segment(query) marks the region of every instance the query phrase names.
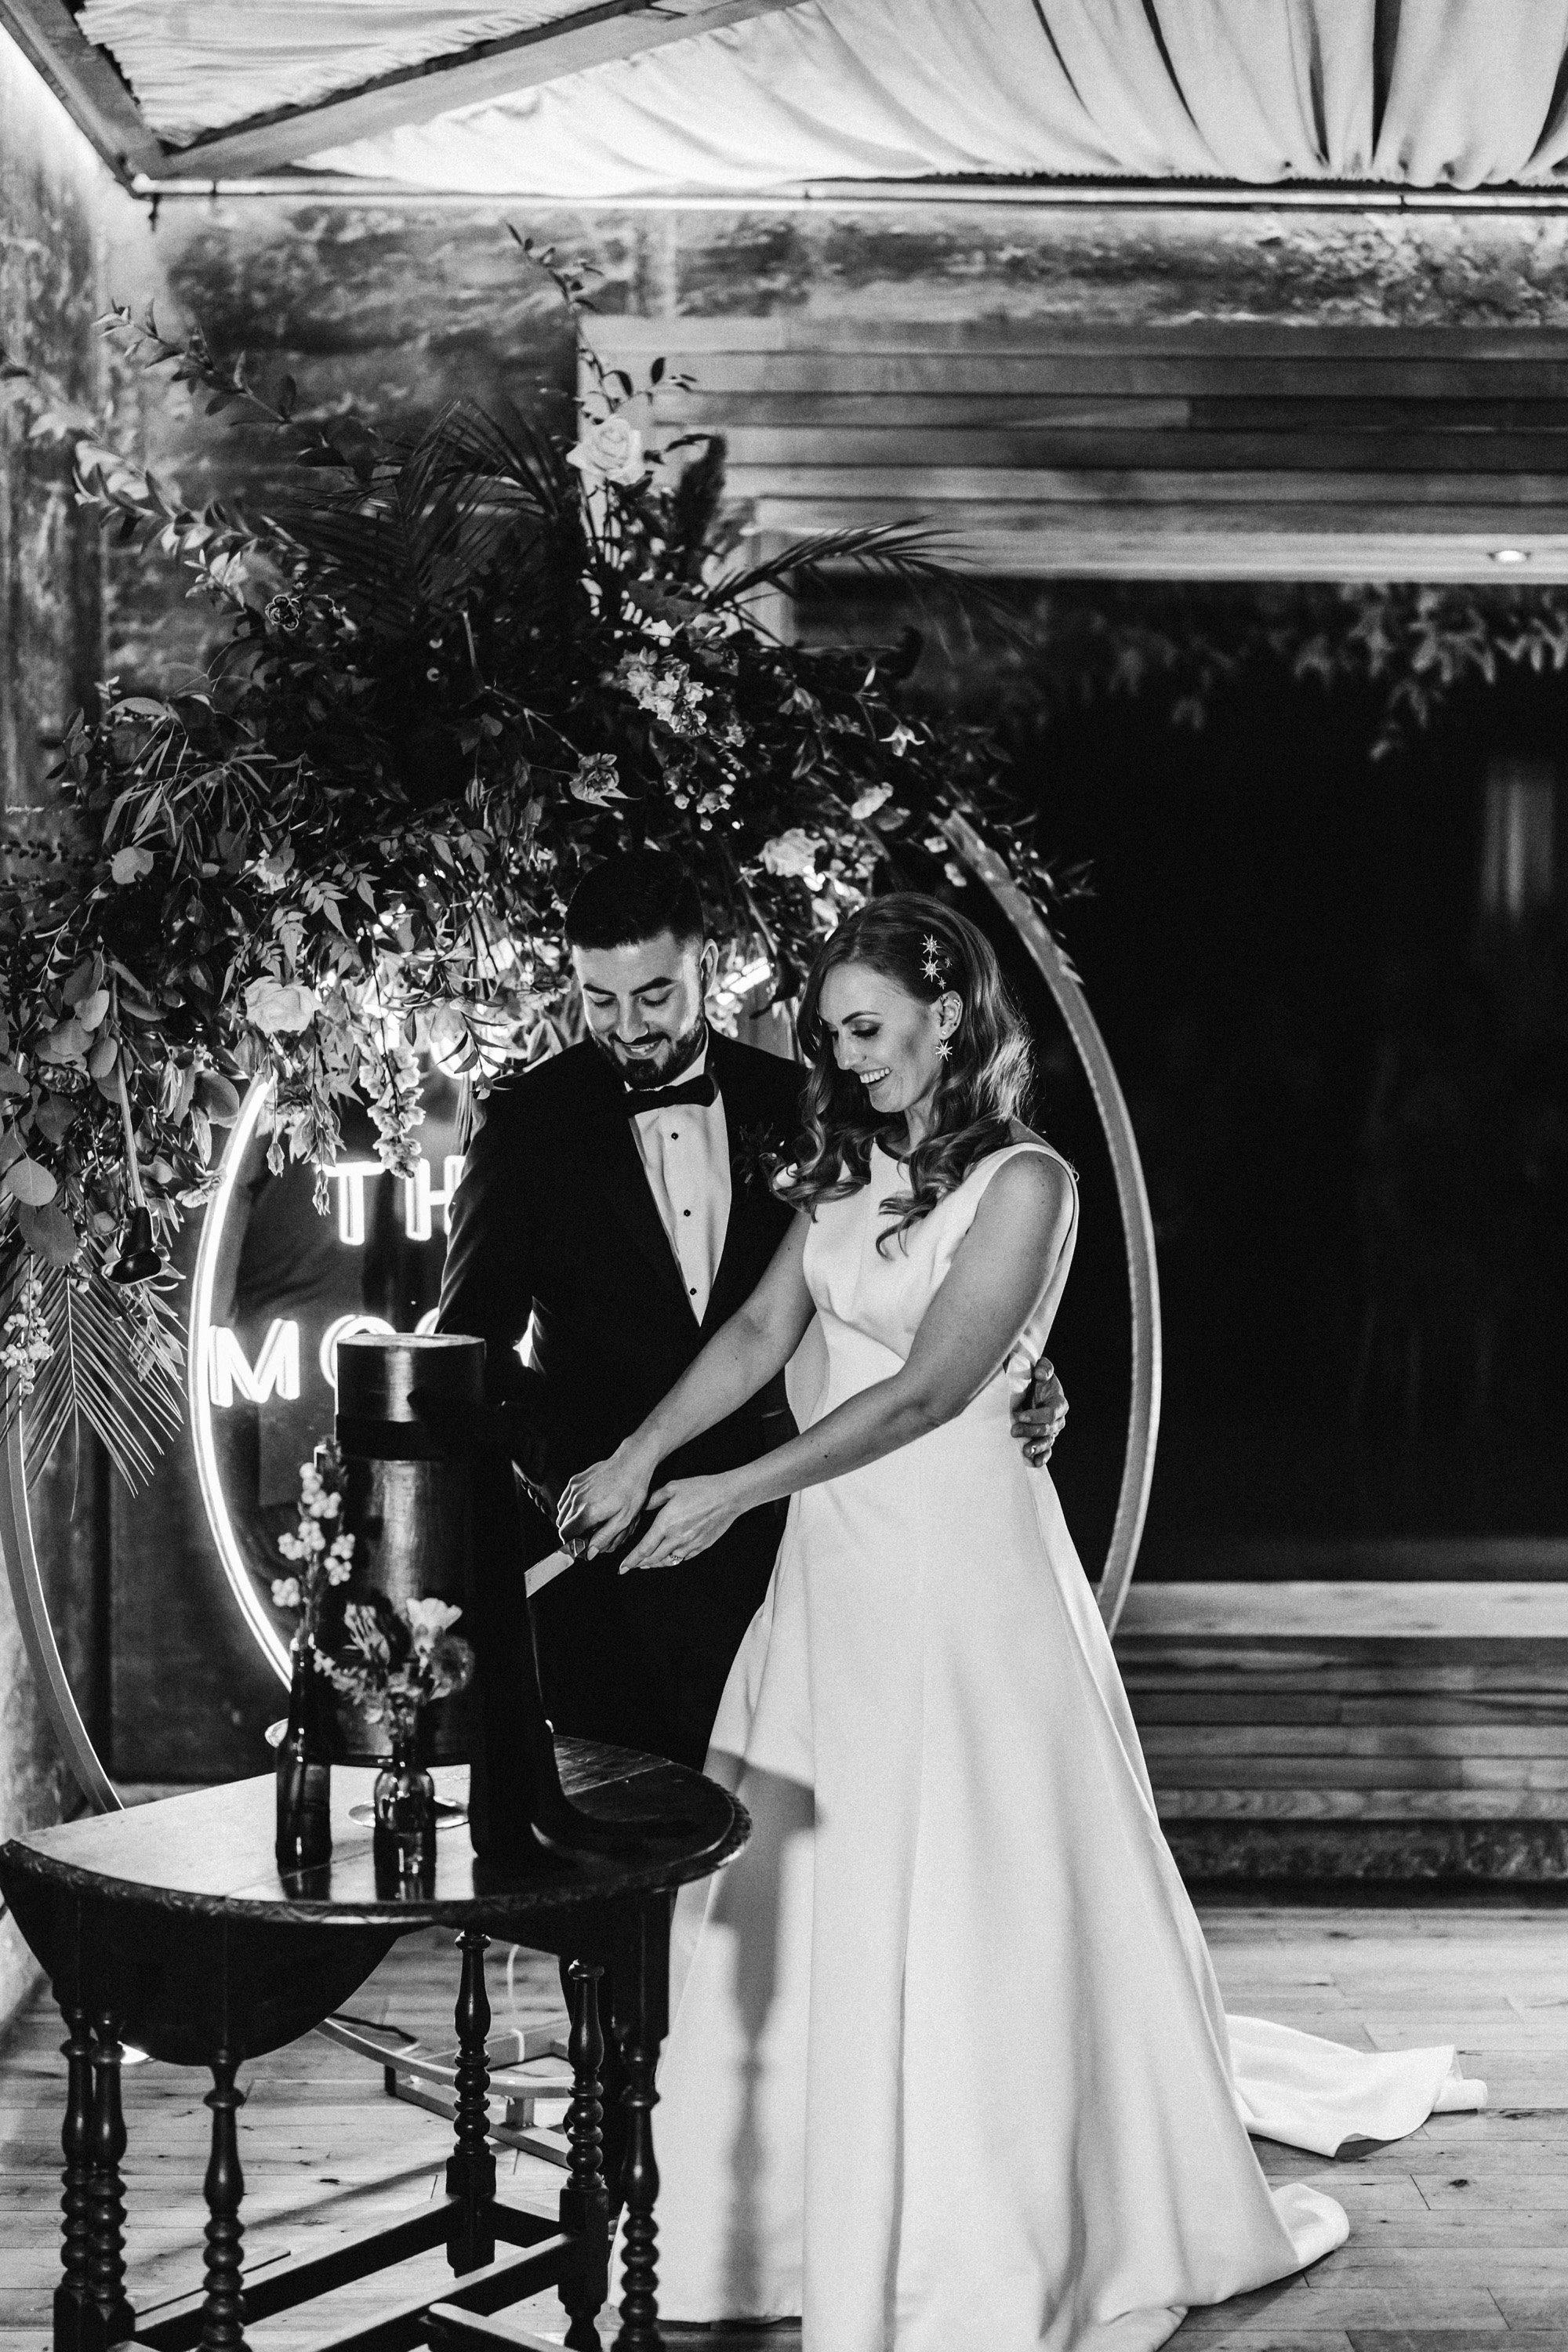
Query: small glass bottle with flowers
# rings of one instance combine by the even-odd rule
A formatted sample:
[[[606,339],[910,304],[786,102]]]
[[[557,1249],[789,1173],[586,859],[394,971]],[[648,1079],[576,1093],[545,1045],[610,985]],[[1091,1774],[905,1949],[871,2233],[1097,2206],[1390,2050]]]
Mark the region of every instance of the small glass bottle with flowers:
[[[389,1879],[411,1890],[426,1891],[435,1879],[437,1811],[434,1780],[419,1759],[420,1723],[426,1707],[466,1688],[474,1674],[474,1654],[468,1643],[451,1630],[462,1614],[460,1608],[434,1597],[404,1598],[395,1608],[381,1592],[374,1591],[344,1606],[341,1640],[327,1663],[336,1689],[358,1702],[374,1719],[385,1722],[393,1743],[392,1760],[378,1775],[374,1790],[374,1856],[378,1880]]]
[[[326,1618],[329,1595],[351,1578],[355,1538],[342,1525],[344,1464],[334,1440],[318,1445],[313,1461],[301,1465],[300,1513],[296,1530],[279,1535],[277,1547],[293,1572],[272,1580],[271,1594],[276,1608],[299,1612],[291,1643],[289,1714],[278,1751],[276,1856],[280,1872],[311,1869],[328,1861],[331,1851],[330,1816],[332,1717],[327,1676]]]

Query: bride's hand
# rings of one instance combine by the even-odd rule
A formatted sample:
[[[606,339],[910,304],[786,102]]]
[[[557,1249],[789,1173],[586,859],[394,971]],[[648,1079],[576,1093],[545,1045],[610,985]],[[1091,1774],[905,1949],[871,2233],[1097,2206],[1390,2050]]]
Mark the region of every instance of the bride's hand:
[[[643,1509],[653,1469],[657,1466],[627,1441],[610,1457],[574,1475],[563,1491],[555,1521],[563,1547],[577,1556],[591,1558],[612,1549],[632,1529]]]
[[[623,1564],[620,1572],[676,1564],[710,1548],[742,1513],[732,1480],[725,1475],[709,1475],[674,1480],[658,1488],[648,1500],[656,1516]]]

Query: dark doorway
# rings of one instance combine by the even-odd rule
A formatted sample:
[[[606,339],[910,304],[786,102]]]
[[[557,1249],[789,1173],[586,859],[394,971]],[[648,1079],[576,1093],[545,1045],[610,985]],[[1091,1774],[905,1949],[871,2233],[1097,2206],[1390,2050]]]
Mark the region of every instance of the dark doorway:
[[[1016,748],[1037,776],[1047,846],[1093,866],[1093,897],[1068,908],[1063,928],[1129,1096],[1157,1223],[1166,1331],[1166,1407],[1141,1576],[1568,1574],[1568,1010],[1563,984],[1562,806],[1552,757],[1565,709],[1562,689],[1515,677],[1458,698],[1405,751],[1372,761],[1376,710],[1363,692],[1294,684],[1281,672],[1226,688],[1200,732],[1176,727],[1151,702],[1109,702],[1058,719]],[[1104,1366],[1124,1358],[1125,1296],[1101,1252],[1087,1253],[1058,1329],[1058,1360],[1080,1412],[1061,1451],[1064,1500],[1082,1476],[1091,1518],[1103,1486]]]

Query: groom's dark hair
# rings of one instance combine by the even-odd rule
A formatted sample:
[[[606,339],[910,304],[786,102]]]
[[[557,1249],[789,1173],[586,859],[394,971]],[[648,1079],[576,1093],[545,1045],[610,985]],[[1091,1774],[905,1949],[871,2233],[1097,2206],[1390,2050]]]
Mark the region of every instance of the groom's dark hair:
[[[569,945],[595,949],[608,949],[639,943],[668,931],[679,941],[701,940],[707,933],[700,897],[688,870],[679,860],[664,853],[633,849],[613,855],[590,870],[579,883],[568,905],[563,926]]]

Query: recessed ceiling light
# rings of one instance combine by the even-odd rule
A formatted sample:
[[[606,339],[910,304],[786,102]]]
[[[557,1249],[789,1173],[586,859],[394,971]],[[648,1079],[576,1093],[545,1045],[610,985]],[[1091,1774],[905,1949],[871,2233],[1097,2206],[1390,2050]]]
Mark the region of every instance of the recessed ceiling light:
[[[1531,560],[1529,551],[1516,547],[1503,547],[1490,551],[1490,561],[1500,565],[1515,566],[1526,563]]]

